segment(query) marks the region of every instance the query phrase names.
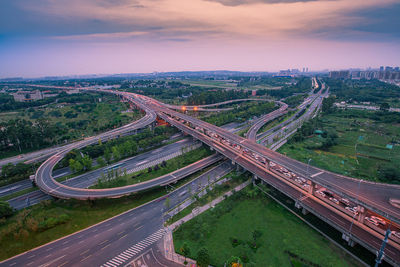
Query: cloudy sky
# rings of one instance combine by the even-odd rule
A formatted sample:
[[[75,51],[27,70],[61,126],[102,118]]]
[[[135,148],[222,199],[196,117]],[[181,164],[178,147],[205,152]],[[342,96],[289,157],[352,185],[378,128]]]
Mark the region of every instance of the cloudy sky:
[[[35,77],[39,76],[102,73],[120,73],[193,70],[214,70],[273,71],[281,69],[308,67],[312,70],[335,69],[354,67],[376,67],[382,65],[400,65],[400,0],[186,0],[0,0],[0,77]]]

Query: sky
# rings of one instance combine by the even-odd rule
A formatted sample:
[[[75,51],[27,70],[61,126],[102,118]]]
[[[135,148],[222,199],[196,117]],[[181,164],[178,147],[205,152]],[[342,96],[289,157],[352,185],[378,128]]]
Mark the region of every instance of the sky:
[[[359,68],[400,65],[400,0],[190,0],[0,0],[0,77],[33,77],[65,75],[163,72],[168,71],[209,70],[276,71],[282,69],[307,67],[311,70]]]

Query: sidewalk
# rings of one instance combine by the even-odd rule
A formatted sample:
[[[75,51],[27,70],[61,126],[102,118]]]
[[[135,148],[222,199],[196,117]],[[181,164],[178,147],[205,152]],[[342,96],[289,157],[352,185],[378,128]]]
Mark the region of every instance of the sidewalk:
[[[191,213],[169,226],[165,228],[164,243],[164,247],[165,257],[169,260],[183,265],[185,258],[175,252],[172,233],[174,229],[178,227],[182,224],[188,221],[214,206],[224,200],[226,196],[232,195],[232,191],[228,191],[223,195],[217,198],[211,202],[201,207],[194,209]],[[236,192],[241,190],[252,182],[249,180],[239,185],[233,189]],[[188,265],[186,266],[196,266],[196,262],[192,259],[186,258]]]

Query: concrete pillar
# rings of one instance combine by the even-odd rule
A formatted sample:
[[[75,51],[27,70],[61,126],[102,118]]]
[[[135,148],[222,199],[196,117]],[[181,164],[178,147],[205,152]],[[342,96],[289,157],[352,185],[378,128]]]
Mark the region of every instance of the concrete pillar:
[[[303,215],[307,215],[309,211],[303,207],[302,212]]]
[[[358,213],[359,211],[358,215],[357,220],[362,223],[364,222],[364,221],[366,210],[365,208],[359,205],[357,207]]]
[[[312,195],[316,194],[315,193],[315,186],[316,186],[315,182],[311,181],[310,185],[309,183],[310,186],[308,190],[308,193]]]

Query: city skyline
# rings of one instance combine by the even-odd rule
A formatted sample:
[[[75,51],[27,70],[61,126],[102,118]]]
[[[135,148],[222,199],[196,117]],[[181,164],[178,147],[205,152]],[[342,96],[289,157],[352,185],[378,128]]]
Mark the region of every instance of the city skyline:
[[[41,0],[34,3],[25,0],[13,1],[7,0],[1,4],[0,19],[0,77],[33,77],[96,74],[164,72],[192,70],[277,71],[282,69],[307,67],[311,70],[359,68],[386,66],[397,66],[400,61],[399,20],[396,15],[400,10],[400,2],[393,0],[342,1],[248,0],[217,0],[213,1],[195,0],[182,3],[176,0],[138,1],[125,0],[115,1],[56,1]]]

